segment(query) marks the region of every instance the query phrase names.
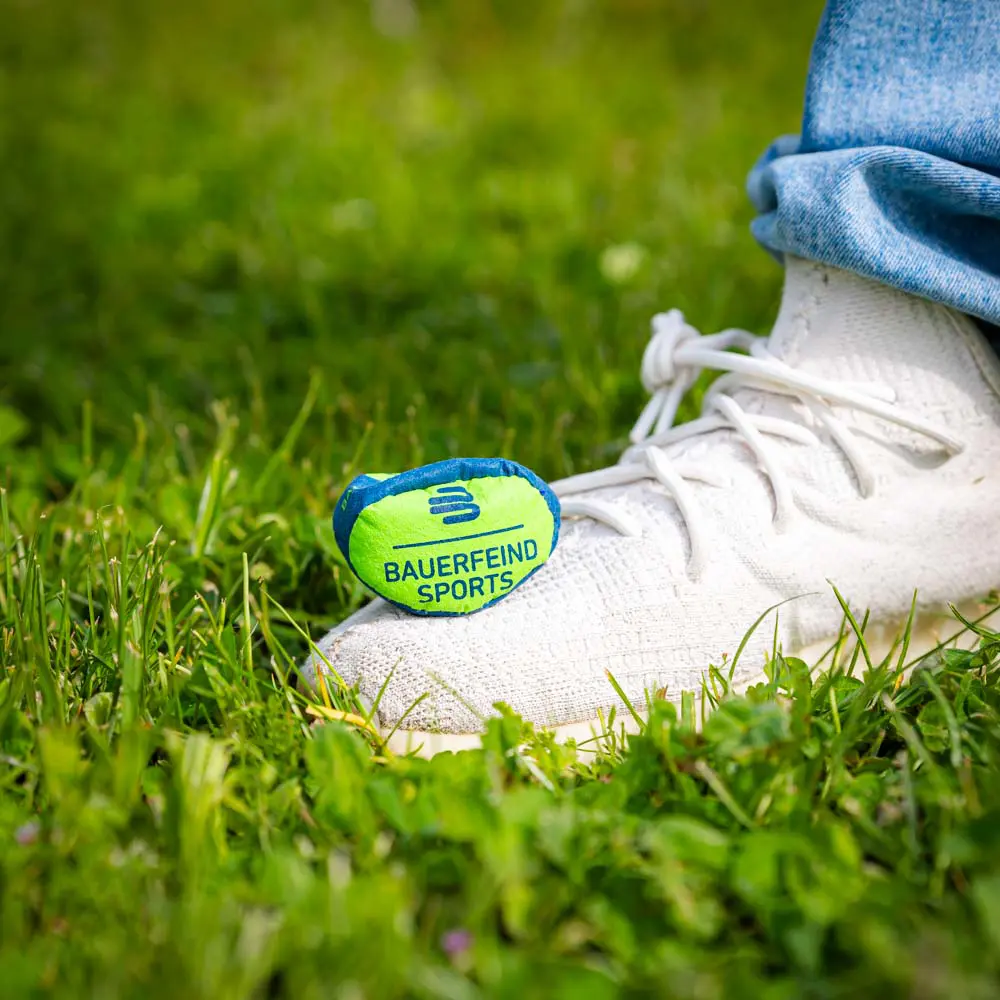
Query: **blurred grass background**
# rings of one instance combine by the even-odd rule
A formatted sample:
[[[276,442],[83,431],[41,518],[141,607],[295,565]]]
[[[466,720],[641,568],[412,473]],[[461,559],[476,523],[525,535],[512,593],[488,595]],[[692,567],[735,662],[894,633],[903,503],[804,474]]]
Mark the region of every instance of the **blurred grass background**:
[[[750,164],[775,134],[796,129],[817,2],[672,0],[368,3],[92,0],[86,4],[4,0],[0,57],[0,400],[7,408],[7,444],[20,427],[20,447],[58,454],[58,442],[81,438],[83,402],[92,399],[96,441],[120,449],[134,440],[133,413],[185,426],[196,449],[213,435],[212,401],[228,399],[245,435],[273,443],[299,409],[311,370],[322,377],[318,414],[304,432],[308,448],[348,458],[368,420],[396,442],[419,438],[416,457],[391,448],[371,460],[435,459],[449,454],[510,452],[550,476],[607,459],[642,401],[636,371],[651,311],[677,304],[704,328],[738,324],[766,328],[779,280],[778,267],[752,245],[743,181]],[[56,469],[41,485],[57,498],[74,471]]]

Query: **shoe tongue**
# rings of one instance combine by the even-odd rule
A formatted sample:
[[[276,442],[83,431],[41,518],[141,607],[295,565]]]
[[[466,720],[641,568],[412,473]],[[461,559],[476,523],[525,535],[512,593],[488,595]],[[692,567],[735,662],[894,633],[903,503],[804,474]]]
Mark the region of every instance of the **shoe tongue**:
[[[976,398],[992,395],[988,383],[1000,384],[1000,366],[978,330],[967,318],[940,305],[838,269],[790,257],[786,260],[786,281],[779,314],[769,340],[769,350],[787,364],[827,379],[858,383],[878,383],[893,388],[899,406],[938,418],[956,408],[966,411]]]

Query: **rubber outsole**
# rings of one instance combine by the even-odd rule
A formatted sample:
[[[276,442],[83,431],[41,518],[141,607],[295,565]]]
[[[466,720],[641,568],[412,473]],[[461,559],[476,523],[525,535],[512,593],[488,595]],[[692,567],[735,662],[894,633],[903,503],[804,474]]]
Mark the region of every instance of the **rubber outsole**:
[[[906,661],[912,663],[940,646],[970,649],[975,645],[978,637],[966,628],[950,613],[926,614],[916,621],[912,630]],[[438,733],[426,731],[397,729],[387,740],[388,749],[397,754],[413,754],[429,758],[439,753],[478,749],[481,744],[481,731],[466,733]],[[866,646],[873,663],[882,662],[898,643],[905,628],[905,621],[894,624],[870,624],[865,631]],[[537,727],[553,733],[558,741],[588,742],[595,746],[606,735],[604,725],[600,717],[551,727]],[[958,606],[959,613],[967,620],[977,622],[987,627],[996,627],[1000,622],[1000,607],[989,611],[990,605],[977,602],[967,602]],[[817,663],[838,640],[835,636],[826,641],[815,642],[792,653],[810,664]],[[636,733],[640,731],[640,723],[628,712],[620,711],[615,721],[615,732]],[[855,642],[845,642],[840,660],[853,656]],[[740,686],[741,691],[764,679],[763,669],[760,674],[749,679]],[[380,728],[384,736],[390,732],[389,727]]]

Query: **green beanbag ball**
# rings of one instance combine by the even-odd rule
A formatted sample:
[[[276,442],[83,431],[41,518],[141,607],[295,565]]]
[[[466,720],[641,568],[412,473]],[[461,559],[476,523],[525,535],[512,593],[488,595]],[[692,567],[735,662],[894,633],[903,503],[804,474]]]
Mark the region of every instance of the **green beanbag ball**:
[[[560,522],[560,503],[548,485],[527,468],[509,460],[493,459],[449,459],[395,475],[361,474],[350,483],[336,504],[332,523],[337,543],[353,572],[367,587],[397,606],[419,615],[456,615],[474,613],[506,597],[546,562],[557,544]]]

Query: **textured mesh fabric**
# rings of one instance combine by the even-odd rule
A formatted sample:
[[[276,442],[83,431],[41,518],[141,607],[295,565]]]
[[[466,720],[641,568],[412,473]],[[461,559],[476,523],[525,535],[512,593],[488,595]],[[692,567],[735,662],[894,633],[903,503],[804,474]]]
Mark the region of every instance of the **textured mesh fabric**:
[[[784,532],[774,530],[771,486],[736,433],[723,430],[673,447],[718,473],[726,487],[691,483],[711,533],[706,569],[697,581],[686,574],[689,540],[673,500],[655,482],[595,491],[602,499],[619,504],[642,525],[642,537],[629,538],[587,519],[565,523],[558,546],[547,566],[507,600],[479,614],[461,618],[418,619],[377,600],[328,634],[318,647],[340,676],[371,701],[393,672],[379,707],[382,724],[391,725],[425,692],[429,695],[407,716],[403,728],[446,733],[476,732],[499,700],[538,724],[557,725],[592,719],[618,701],[606,674],[611,672],[633,702],[643,705],[647,690],[675,698],[698,687],[706,667],[732,657],[748,627],[767,607],[792,598],[779,612],[779,637],[787,652],[836,635],[842,616],[828,581],[833,581],[856,609],[871,609],[874,622],[904,620],[916,587],[922,611],[985,594],[1000,582],[1000,535],[994,528],[1000,493],[1000,382],[994,357],[971,322],[950,310],[834,269],[789,259],[782,307],[769,343],[784,361],[827,378],[882,383],[892,388],[899,403],[952,429],[968,446],[951,459],[933,442],[884,420],[837,409],[875,473],[875,496],[863,499],[844,455],[798,403],[755,390],[740,390],[739,401],[746,409],[798,419],[820,435],[821,445],[773,441],[794,488],[796,514]],[[773,641],[773,619],[749,641],[736,670],[736,682],[745,683],[759,674]],[[314,655],[304,667],[308,677],[323,664]]]

